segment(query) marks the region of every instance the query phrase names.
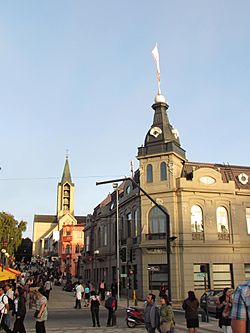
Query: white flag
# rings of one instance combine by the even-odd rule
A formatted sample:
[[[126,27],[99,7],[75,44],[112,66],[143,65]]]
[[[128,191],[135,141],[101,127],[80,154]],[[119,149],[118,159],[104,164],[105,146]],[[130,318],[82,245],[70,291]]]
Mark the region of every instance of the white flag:
[[[152,51],[152,54],[156,62],[157,70],[157,80],[160,81],[160,67],[159,58],[159,54],[157,44],[156,45]]]

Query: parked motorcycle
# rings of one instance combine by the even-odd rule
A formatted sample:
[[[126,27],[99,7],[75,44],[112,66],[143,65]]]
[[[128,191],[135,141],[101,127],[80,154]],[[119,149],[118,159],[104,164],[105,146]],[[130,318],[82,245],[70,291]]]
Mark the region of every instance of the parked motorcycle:
[[[144,321],[143,308],[142,310],[134,307],[130,307],[126,309],[127,315],[126,321],[127,325],[129,328],[133,328],[139,325],[144,325]]]

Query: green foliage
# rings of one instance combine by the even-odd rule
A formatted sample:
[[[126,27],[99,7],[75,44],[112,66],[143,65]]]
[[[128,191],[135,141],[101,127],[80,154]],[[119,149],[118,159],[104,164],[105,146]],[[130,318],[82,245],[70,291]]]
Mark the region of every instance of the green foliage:
[[[18,246],[21,244],[22,238],[22,234],[26,229],[27,222],[23,221],[18,222],[12,215],[5,212],[0,212],[0,244],[1,248],[0,250],[4,247],[9,254],[9,255],[13,255],[15,250],[17,250]]]

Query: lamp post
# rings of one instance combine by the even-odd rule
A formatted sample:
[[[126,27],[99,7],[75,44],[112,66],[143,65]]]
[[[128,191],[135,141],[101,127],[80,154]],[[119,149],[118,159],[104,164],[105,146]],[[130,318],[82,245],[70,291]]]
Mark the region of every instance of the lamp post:
[[[113,188],[116,192],[116,256],[117,262],[116,267],[117,265],[117,275],[116,273],[117,279],[117,300],[119,304],[120,296],[120,267],[119,248],[119,196],[118,187],[118,183],[113,183]]]
[[[166,229],[166,241],[167,261],[167,265],[168,285],[168,294],[170,302],[171,300],[171,276],[170,259],[171,261],[170,252],[170,241],[171,243],[170,230],[169,217],[167,213],[163,208],[163,207],[156,202],[145,190],[141,188],[139,184],[132,178],[128,177],[123,177],[125,178],[122,178],[110,180],[100,182],[96,182],[96,185],[101,185],[109,183],[120,182],[127,181],[125,180],[130,180],[133,184],[135,186],[152,202],[163,212],[166,217],[166,224],[167,222]],[[117,260],[119,260],[118,254],[117,256]],[[118,212],[118,208],[117,206],[117,210]],[[118,238],[117,236],[117,240],[118,242]],[[118,253],[119,255],[119,250]]]

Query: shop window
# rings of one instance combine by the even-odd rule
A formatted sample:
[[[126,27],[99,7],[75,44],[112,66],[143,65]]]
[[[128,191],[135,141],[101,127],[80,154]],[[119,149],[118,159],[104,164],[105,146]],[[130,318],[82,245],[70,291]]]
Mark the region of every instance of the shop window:
[[[194,290],[200,290],[204,291],[205,289],[209,289],[211,288],[209,270],[209,265],[205,263],[202,264],[198,263],[200,264],[195,264],[193,265],[194,275]],[[202,268],[203,266],[203,270]]]
[[[151,290],[157,290],[157,292],[160,288],[161,283],[164,283],[166,287],[167,286],[168,286],[167,264],[149,264],[148,267],[148,278],[149,284],[148,288],[151,292]],[[156,265],[159,269],[159,271],[151,271],[150,268],[154,266],[155,267]]]
[[[230,264],[213,264],[213,283],[214,289],[223,289],[227,287],[230,288],[234,288],[233,281],[233,276],[232,265]]]

